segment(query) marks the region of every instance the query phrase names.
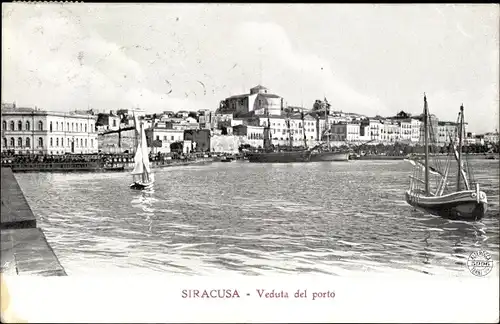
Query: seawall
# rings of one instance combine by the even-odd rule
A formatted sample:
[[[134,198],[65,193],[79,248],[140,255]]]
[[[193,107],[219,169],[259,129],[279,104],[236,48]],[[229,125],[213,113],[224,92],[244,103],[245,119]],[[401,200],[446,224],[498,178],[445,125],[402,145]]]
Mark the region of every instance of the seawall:
[[[47,241],[42,229],[38,228],[36,219],[11,169],[9,168],[1,168],[1,223],[0,227],[1,237],[1,249],[0,272],[5,274],[24,275],[59,276],[64,276],[67,274]]]

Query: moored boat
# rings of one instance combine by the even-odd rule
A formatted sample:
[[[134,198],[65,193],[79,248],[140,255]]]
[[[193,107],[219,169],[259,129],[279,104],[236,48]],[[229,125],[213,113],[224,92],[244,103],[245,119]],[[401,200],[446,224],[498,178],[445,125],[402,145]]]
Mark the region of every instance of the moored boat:
[[[483,218],[488,208],[487,196],[485,192],[481,191],[478,183],[472,186],[473,181],[470,170],[470,165],[466,163],[462,153],[462,141],[464,133],[464,123],[463,106],[461,106],[458,121],[458,149],[454,139],[451,139],[451,145],[453,149],[453,155],[457,163],[457,174],[455,188],[448,187],[448,177],[450,169],[450,158],[444,163],[438,159],[431,165],[429,146],[429,142],[433,140],[432,135],[432,127],[429,127],[429,115],[426,97],[424,95],[424,108],[423,121],[424,146],[425,152],[423,161],[411,159],[406,159],[414,165],[414,171],[412,176],[410,176],[410,188],[405,194],[406,203],[416,208],[434,215],[449,219],[477,221]],[[436,183],[436,187],[431,189],[431,183]],[[435,177],[431,182],[431,175]]]
[[[349,154],[350,153],[346,152],[322,151],[324,152],[312,152],[311,155],[311,162],[333,161],[348,161],[349,159]]]
[[[310,161],[311,152],[306,150],[299,151],[293,151],[271,152],[257,152],[247,153],[246,156],[250,162],[271,163],[285,163],[302,162],[306,162]]]

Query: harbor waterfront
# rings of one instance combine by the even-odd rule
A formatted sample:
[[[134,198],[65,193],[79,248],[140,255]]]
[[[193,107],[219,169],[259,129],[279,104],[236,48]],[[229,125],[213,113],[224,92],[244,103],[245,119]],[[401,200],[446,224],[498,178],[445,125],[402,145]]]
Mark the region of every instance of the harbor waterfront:
[[[495,263],[492,274],[498,276],[499,212],[499,164],[493,160],[477,160],[475,175],[489,199],[490,208],[484,219],[479,222],[450,221],[415,211],[405,203],[403,194],[407,186],[410,164],[403,161],[359,161],[341,163],[254,164],[237,161],[233,163],[214,163],[203,166],[187,166],[159,169],[155,172],[155,189],[150,192],[122,191],[116,189],[129,186],[130,178],[127,173],[17,173],[16,177],[51,245],[68,274],[87,274],[112,273],[122,270],[128,273],[152,273],[207,274],[229,272],[252,275],[283,273],[321,273],[335,275],[347,275],[357,271],[389,272],[393,270],[452,276],[471,276],[466,261],[472,251],[484,250],[491,254]]]

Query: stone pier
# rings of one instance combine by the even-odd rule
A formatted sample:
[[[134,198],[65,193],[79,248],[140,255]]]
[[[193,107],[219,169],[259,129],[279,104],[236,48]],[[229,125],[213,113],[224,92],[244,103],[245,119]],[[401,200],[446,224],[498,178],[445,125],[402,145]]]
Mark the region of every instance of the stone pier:
[[[0,226],[1,238],[1,247],[0,272],[7,274],[53,276],[63,276],[67,274],[47,241],[43,231],[37,227],[36,219],[11,169],[9,168],[1,168],[1,222]]]

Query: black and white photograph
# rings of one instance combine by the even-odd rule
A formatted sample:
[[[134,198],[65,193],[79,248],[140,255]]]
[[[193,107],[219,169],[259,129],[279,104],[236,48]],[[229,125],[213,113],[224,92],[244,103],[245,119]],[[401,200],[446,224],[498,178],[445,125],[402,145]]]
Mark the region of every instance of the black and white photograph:
[[[98,287],[97,278],[121,279],[120,290],[136,279],[168,277],[172,281],[205,280],[206,284],[179,284],[164,303],[153,297],[157,313],[164,307],[193,309],[244,307],[253,303],[290,303],[291,313],[265,316],[257,305],[240,317],[226,315],[229,322],[317,321],[350,322],[390,321],[401,322],[435,321],[498,322],[500,218],[499,193],[499,21],[499,4],[113,3],[19,2],[2,4],[1,155],[1,242],[2,322],[211,321],[223,321],[223,314],[192,317],[189,310],[177,317],[143,317],[145,312],[121,305],[130,318],[113,306],[104,317],[90,317],[91,309],[57,306],[41,287],[56,287],[55,282],[67,282],[51,290],[60,300],[78,298],[76,278],[90,278],[79,286]],[[408,278],[408,282],[450,283],[450,290],[437,288],[418,300],[446,313],[439,315],[415,305],[412,312],[398,313],[396,293],[359,297],[365,304],[380,303],[376,316],[357,308],[354,289],[347,298],[348,279],[380,276],[396,289],[403,287],[394,278]],[[332,287],[319,291],[300,283],[301,277],[343,281],[347,288]],[[287,287],[237,283],[290,277]],[[317,301],[326,309],[338,305],[333,313],[297,314]],[[98,294],[104,299],[125,298],[125,290],[110,292],[104,279]],[[227,278],[227,284],[214,283],[210,278]],[[384,311],[384,300],[397,310]],[[146,289],[166,284],[157,280]]]

